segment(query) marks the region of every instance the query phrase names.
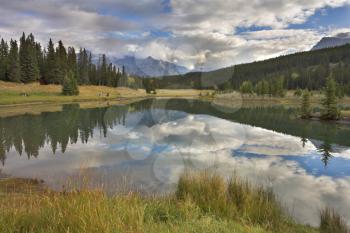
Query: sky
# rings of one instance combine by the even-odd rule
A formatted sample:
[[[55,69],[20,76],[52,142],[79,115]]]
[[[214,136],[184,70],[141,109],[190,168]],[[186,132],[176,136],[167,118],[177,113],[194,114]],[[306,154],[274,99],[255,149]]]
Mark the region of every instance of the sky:
[[[64,0],[0,0],[1,7],[0,36],[6,39],[14,38],[18,39],[22,32],[31,33],[46,47],[49,37],[55,41],[62,40],[66,46],[84,47],[98,54],[104,53],[109,56],[122,57],[127,55],[143,58],[150,56],[183,65],[190,69],[197,69],[211,70],[236,64],[265,59],[295,52],[308,50],[324,36],[333,36],[343,32],[350,32],[350,0],[214,0]]]

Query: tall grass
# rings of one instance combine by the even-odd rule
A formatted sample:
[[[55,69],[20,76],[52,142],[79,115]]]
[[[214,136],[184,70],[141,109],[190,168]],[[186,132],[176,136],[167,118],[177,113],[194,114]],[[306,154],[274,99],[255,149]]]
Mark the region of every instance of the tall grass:
[[[179,181],[176,196],[180,200],[192,200],[203,212],[212,214],[225,219],[232,219],[247,224],[261,227],[267,230],[275,232],[304,232],[312,232],[311,228],[301,226],[296,224],[284,213],[275,196],[271,190],[267,190],[261,187],[254,187],[247,182],[241,180],[235,177],[226,182],[219,175],[205,172],[198,174],[187,174],[182,176]]]
[[[350,233],[350,231],[341,216],[333,210],[329,208],[326,208],[320,212],[320,232],[323,233]]]
[[[321,232],[317,229],[296,224],[288,216],[284,214],[274,195],[271,191],[252,186],[248,183],[235,178],[226,181],[221,177],[215,174],[207,173],[191,174],[187,173],[180,178],[176,192],[172,195],[160,197],[144,197],[136,193],[131,193],[109,196],[100,190],[76,190],[68,192],[54,192],[41,189],[31,190],[18,192],[14,191],[3,193],[0,186],[0,233],[82,233],[149,232],[155,232],[159,233],[168,232],[245,232],[256,233],[279,232]],[[334,230],[333,224],[339,223],[335,214],[330,212],[324,212],[322,221],[327,229]]]

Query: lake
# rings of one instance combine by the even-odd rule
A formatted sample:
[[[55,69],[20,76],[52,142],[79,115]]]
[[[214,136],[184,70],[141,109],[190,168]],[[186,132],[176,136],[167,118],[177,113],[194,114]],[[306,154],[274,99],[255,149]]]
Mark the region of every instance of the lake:
[[[53,189],[62,189],[75,182],[80,183],[86,176],[88,185],[101,187],[110,193],[131,189],[146,193],[161,194],[173,191],[179,176],[186,170],[212,170],[226,177],[237,175],[255,184],[272,188],[291,215],[301,223],[317,225],[319,220],[319,210],[327,205],[335,209],[350,222],[350,126],[316,121],[304,121],[297,118],[297,111],[294,107],[272,106],[260,107],[256,104],[242,104],[238,106],[228,107],[207,101],[179,99],[148,99],[136,103],[99,108],[82,109],[77,105],[64,105],[62,111],[54,112],[45,112],[35,115],[23,115],[0,118],[0,176],[9,176],[40,179]]]

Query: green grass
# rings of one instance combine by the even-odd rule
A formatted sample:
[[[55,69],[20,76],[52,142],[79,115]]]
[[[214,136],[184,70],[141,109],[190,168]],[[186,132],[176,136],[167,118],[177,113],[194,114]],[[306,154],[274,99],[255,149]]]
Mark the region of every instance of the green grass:
[[[339,214],[337,214],[334,210],[327,208],[325,208],[325,209],[321,211],[320,216],[321,223],[320,224],[320,232],[323,233],[348,233],[350,232],[346,224]]]
[[[312,232],[327,232],[306,226],[298,225],[285,215],[272,192],[259,188],[255,188],[248,184],[237,179],[232,179],[227,182],[218,175],[206,173],[183,175],[179,181],[176,192],[172,195],[161,197],[143,197],[136,193],[122,194],[114,196],[107,196],[104,192],[97,190],[86,190],[67,192],[55,192],[38,189],[32,191],[31,187],[35,187],[36,182],[30,182],[26,184],[22,179],[17,190],[13,182],[7,182],[6,192],[0,192],[0,233],[11,233],[15,232],[22,233],[82,233],[149,232],[161,233],[166,232],[238,232],[262,233],[273,232],[293,233]],[[322,215],[327,226],[340,223],[330,214]],[[4,190],[4,184],[0,183],[0,189]],[[28,187],[26,192],[23,187]]]
[[[253,226],[258,226],[270,232],[316,232],[312,228],[296,224],[283,212],[282,208],[271,190],[266,190],[261,187],[253,187],[247,182],[242,181],[237,178],[232,178],[227,182],[215,174],[202,173],[198,174],[188,174],[181,177],[178,184],[176,194],[177,200],[192,200],[204,213],[213,214],[221,219],[234,220]]]

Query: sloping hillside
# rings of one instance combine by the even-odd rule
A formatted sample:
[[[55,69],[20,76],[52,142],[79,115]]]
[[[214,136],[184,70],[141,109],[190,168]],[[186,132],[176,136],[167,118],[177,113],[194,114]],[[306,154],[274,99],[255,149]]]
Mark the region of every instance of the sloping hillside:
[[[320,49],[329,48],[340,46],[347,44],[350,44],[350,33],[341,33],[343,34],[339,34],[333,37],[325,37],[320,40],[312,49],[312,50],[316,50]]]
[[[257,62],[237,65],[209,72],[198,72],[175,76],[168,76],[156,81],[160,88],[211,88],[215,87],[224,88],[238,88],[243,81],[249,80],[255,83],[263,79],[269,79],[284,78],[285,87],[290,89],[301,88],[319,89],[323,86],[327,77],[331,75],[342,85],[348,85],[350,82],[350,44],[338,47],[297,53]]]

